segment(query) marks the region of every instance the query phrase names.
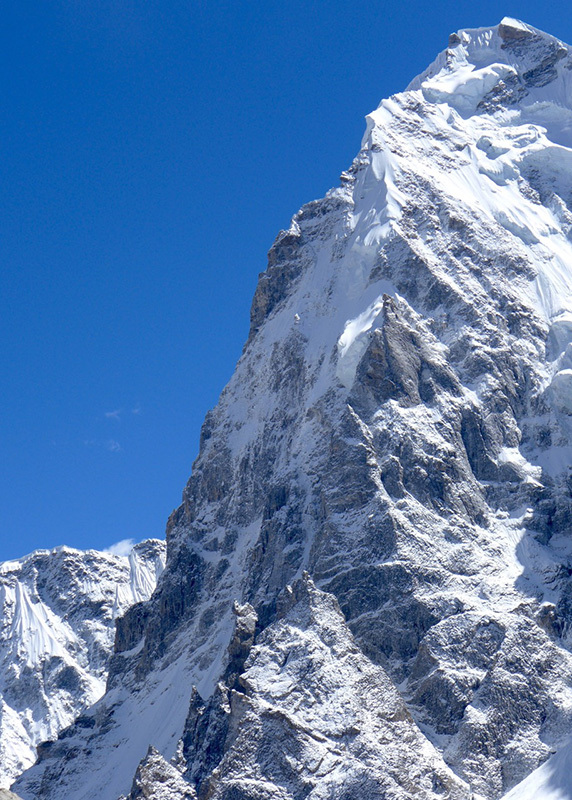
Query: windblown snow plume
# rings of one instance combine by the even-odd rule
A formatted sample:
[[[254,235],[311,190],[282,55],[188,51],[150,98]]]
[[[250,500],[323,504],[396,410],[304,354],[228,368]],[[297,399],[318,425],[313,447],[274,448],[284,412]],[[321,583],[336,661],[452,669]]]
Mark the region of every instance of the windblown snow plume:
[[[276,240],[252,302],[250,335],[233,377],[203,425],[200,451],[180,506],[167,523],[167,567],[151,600],[119,617],[105,696],[40,752],[39,760],[13,787],[26,800],[101,800],[196,797],[200,800],[407,800],[529,798],[571,798],[565,776],[572,722],[572,53],[565,44],[516,20],[504,19],[497,27],[459,31],[427,71],[369,115],[361,150],[335,190],[303,207]]]

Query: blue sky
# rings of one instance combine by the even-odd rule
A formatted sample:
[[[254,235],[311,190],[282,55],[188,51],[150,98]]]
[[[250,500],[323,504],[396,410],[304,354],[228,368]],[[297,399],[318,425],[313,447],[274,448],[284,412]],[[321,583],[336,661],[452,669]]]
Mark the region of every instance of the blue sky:
[[[442,50],[452,29],[496,24],[504,14],[516,16],[572,43],[572,11],[569,4],[444,2],[397,4],[362,2],[206,2],[111,0],[22,0],[4,6],[0,31],[1,90],[0,321],[0,447],[0,560],[58,544],[104,548],[121,539],[163,535],[167,516],[178,503],[197,451],[200,424],[231,374],[247,333],[250,300],[273,238],[303,203],[325,194],[358,151],[366,115],[383,97],[400,90]]]

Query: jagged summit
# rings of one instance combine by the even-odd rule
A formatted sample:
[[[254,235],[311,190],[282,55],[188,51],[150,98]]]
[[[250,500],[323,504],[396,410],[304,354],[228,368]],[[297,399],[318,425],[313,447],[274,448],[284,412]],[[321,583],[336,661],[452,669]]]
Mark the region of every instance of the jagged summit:
[[[540,766],[542,784],[549,786],[551,767],[541,765],[569,739],[572,719],[572,152],[564,143],[569,119],[570,55],[558,41],[510,19],[495,28],[460,32],[429,70],[370,114],[360,151],[336,188],[302,208],[272,246],[253,300],[249,341],[228,385],[203,425],[200,451],[179,507],[169,518],[167,566],[151,599],[120,617],[106,695],[60,735],[14,786],[24,800],[70,800],[157,797],[227,800],[410,800],[497,800]]]
[[[505,17],[499,25],[491,28],[465,29],[450,35],[449,45],[425,71],[410,83],[408,90],[421,89],[426,100],[437,103],[446,103],[465,117],[477,113],[502,113],[507,124],[529,122],[546,126],[553,141],[570,146],[572,139],[572,52],[568,46],[556,38],[515,19]]]

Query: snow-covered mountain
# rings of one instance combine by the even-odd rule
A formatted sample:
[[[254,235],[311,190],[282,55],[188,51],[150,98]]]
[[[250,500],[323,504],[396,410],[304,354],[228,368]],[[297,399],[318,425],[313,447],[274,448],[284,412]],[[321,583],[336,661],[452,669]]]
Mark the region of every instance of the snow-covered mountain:
[[[130,800],[195,797],[204,800],[377,800],[498,799],[525,780],[551,798],[572,728],[572,51],[560,41],[511,18],[494,27],[458,32],[427,71],[369,115],[361,150],[335,190],[303,207],[276,240],[252,303],[250,336],[232,379],[203,425],[200,451],[180,506],[167,523],[167,567],[150,602],[134,606],[119,620],[106,695],[40,753],[39,761],[13,787],[26,800]]]
[[[91,550],[84,552],[65,547],[35,552],[21,559],[0,564],[0,606],[2,610],[0,638],[0,787],[7,787],[26,768],[36,761],[36,745],[48,739],[53,739],[104,693],[109,661],[113,651],[115,619],[133,605],[149,598],[164,567],[164,542],[149,540],[135,546],[127,557]]]

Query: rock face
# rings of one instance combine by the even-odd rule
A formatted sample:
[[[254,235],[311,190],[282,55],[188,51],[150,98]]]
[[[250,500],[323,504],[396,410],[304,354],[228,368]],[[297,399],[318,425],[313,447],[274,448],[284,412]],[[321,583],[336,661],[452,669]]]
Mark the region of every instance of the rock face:
[[[125,800],[196,800],[196,794],[194,790],[188,783],[184,781],[179,771],[165,760],[154,748],[150,747],[146,757],[138,767],[130,794]]]
[[[189,778],[199,786],[199,797],[220,800],[255,797],[265,800],[310,796],[317,799],[366,797],[372,799],[448,796],[452,800],[470,797],[469,787],[456,777],[415,725],[401,696],[383,669],[366,658],[356,644],[335,598],[318,590],[306,574],[280,597],[275,621],[261,633],[245,661],[235,689],[224,683],[217,686],[216,702],[205,709],[200,734],[186,739],[182,754]],[[211,772],[204,758],[204,742],[214,742],[218,737],[223,756]]]
[[[250,337],[233,377],[203,425],[200,451],[182,501],[167,523],[167,567],[150,602],[130,608],[119,624],[107,691],[13,787],[26,800],[117,800],[118,796],[159,797],[162,782],[204,800],[313,800],[361,798],[499,798],[538,768],[572,731],[571,457],[572,443],[572,53],[562,42],[514,20],[504,19],[499,27],[458,32],[426,72],[368,116],[362,148],[338,188],[302,208],[273,245],[252,305]]]
[[[164,542],[149,540],[135,546],[128,557],[93,551],[84,552],[65,547],[49,551],[37,551],[21,560],[0,563],[0,600],[2,607],[2,626],[0,630],[0,784],[6,787],[36,759],[36,746],[47,739],[53,739],[81,713],[104,693],[109,661],[113,650],[115,619],[134,604],[149,599],[164,565]],[[44,744],[41,751],[49,750],[49,744]]]

